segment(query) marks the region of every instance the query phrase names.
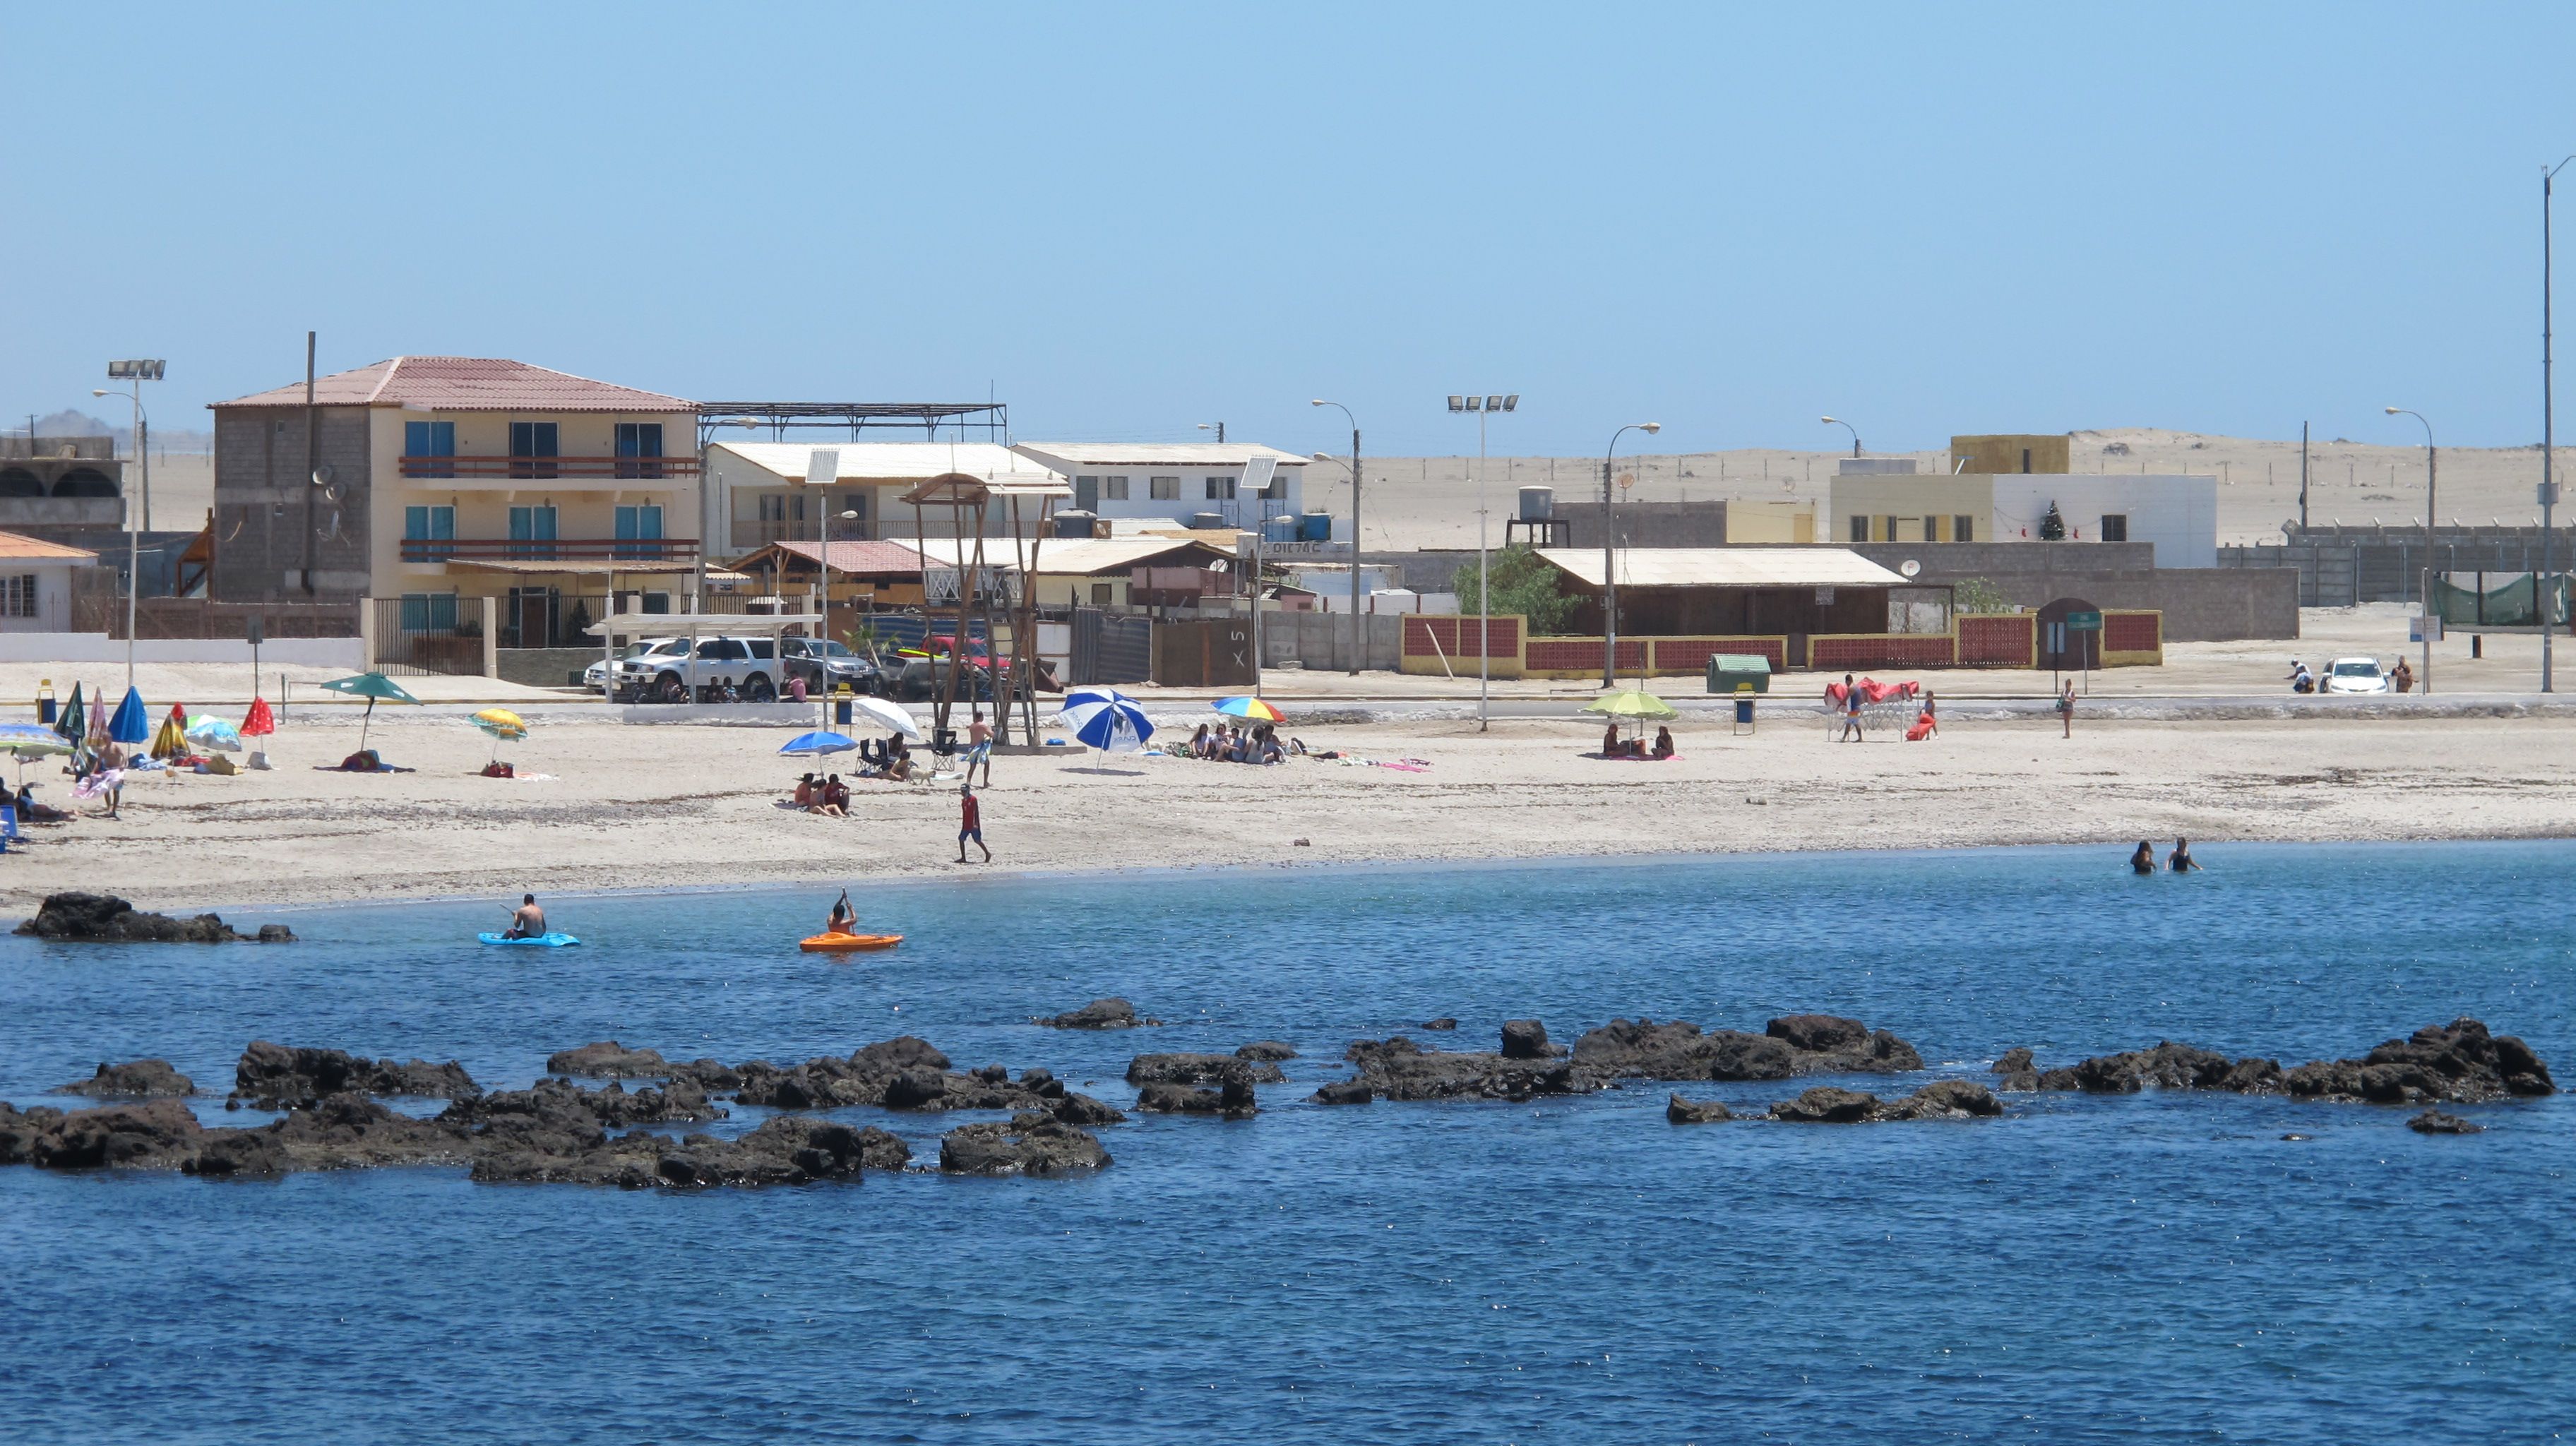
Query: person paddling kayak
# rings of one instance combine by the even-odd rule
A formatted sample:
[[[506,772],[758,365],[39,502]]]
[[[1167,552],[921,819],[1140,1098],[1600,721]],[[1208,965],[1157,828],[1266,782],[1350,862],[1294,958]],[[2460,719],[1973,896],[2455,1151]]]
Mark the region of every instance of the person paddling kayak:
[[[855,934],[855,913],[845,888],[830,911],[826,934]]]
[[[549,932],[543,910],[537,905],[532,893],[523,894],[523,904],[514,912],[510,928],[501,936],[506,939],[540,938]]]

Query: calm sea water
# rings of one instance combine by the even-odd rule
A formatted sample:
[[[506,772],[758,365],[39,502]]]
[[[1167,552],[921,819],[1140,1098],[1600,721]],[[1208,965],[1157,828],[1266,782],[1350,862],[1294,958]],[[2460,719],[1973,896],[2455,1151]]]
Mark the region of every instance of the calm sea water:
[[[1285,1038],[1305,1052],[1255,1121],[1142,1120],[1104,1130],[1115,1168],[1078,1181],[870,1176],[863,1185],[677,1195],[471,1184],[456,1170],[384,1170],[240,1183],[0,1169],[0,1367],[12,1440],[1208,1442],[2281,1441],[2557,1439],[2576,1427],[2576,1099],[2482,1108],[2483,1136],[2420,1138],[2397,1111],[2227,1097],[2017,1098],[2002,1121],[1857,1127],[1667,1126],[1662,1085],[1534,1104],[1306,1105],[1346,1043],[1457,1015],[1459,1047],[1488,1048],[1501,1018],[1538,1014],[1561,1040],[1617,1014],[1752,1028],[1787,1010],[1847,1012],[1912,1039],[1937,1070],[1972,1072],[2017,1043],[2051,1061],[2173,1038],[2298,1062],[2465,1014],[2522,1036],[2576,1083],[2576,846],[2210,847],[2203,877],[2129,879],[2117,848],[904,884],[865,890],[863,919],[912,936],[897,954],[837,964],[792,950],[828,902],[812,891],[556,902],[585,948],[540,954],[473,947],[497,905],[352,909],[298,915],[292,949],[68,948],[0,940],[0,1095],[25,1105],[103,1061],[162,1054],[219,1095],[250,1037],[464,1061],[487,1086],[524,1084],[551,1050],[609,1036],[676,1055],[795,1060],[913,1031],[967,1065],[1044,1065],[1121,1104],[1127,1055]],[[1059,1034],[1025,1020],[1116,992],[1169,1023],[1133,1034]],[[933,1160],[945,1119],[859,1110]],[[1706,1092],[1755,1107],[1784,1087],[1728,1084]]]

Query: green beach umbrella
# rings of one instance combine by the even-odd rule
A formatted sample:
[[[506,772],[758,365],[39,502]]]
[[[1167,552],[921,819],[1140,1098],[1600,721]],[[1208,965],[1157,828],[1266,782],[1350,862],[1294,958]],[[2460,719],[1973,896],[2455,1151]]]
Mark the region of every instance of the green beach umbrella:
[[[1583,711],[1599,713],[1615,718],[1660,721],[1678,717],[1678,711],[1656,695],[1638,690],[1627,690],[1606,694],[1583,707]]]
[[[368,698],[368,704],[363,720],[360,752],[364,752],[374,706],[379,699],[418,705],[419,701],[381,673],[372,672],[324,682],[320,685],[323,689]]]
[[[76,681],[73,690],[53,725],[54,731],[71,743],[78,744],[84,736],[85,724],[85,707],[82,684]]]

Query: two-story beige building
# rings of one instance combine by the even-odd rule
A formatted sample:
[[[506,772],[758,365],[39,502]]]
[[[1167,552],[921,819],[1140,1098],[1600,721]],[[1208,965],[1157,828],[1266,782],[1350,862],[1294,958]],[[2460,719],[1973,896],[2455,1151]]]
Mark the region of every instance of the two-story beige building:
[[[317,379],[309,414],[302,382],[217,404],[211,597],[224,601],[376,600],[375,632],[470,633],[489,611],[500,648],[590,647],[580,629],[606,613],[610,592],[639,594],[645,611],[680,607],[700,558],[700,491],[693,402],[502,359],[404,356]]]

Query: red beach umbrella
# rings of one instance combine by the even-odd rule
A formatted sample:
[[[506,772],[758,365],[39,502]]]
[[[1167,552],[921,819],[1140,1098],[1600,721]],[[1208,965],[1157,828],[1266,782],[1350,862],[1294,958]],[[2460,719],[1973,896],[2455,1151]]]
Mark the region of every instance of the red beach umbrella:
[[[274,719],[270,708],[263,698],[256,696],[239,730],[245,737],[273,735],[276,731]]]

